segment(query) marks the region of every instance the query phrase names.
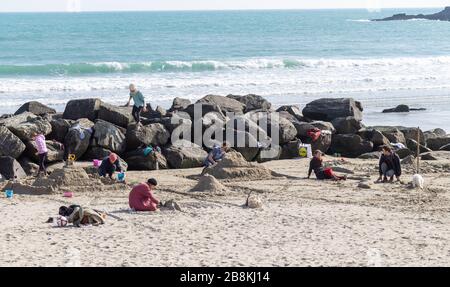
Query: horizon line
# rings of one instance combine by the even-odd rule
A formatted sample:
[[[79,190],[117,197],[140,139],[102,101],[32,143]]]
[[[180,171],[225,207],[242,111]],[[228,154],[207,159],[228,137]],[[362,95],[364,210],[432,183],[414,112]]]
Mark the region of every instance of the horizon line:
[[[232,11],[298,11],[321,10],[377,10],[379,11],[389,9],[422,9],[441,8],[445,10],[446,6],[423,6],[421,7],[383,7],[379,8],[363,7],[347,7],[339,8],[341,7],[321,8],[248,8],[238,9],[234,8],[220,9],[161,9],[127,10],[85,10],[75,11],[59,10],[37,11],[0,11],[0,13],[68,13],[72,14],[81,13],[97,13],[102,12],[106,13],[111,12],[209,12]]]

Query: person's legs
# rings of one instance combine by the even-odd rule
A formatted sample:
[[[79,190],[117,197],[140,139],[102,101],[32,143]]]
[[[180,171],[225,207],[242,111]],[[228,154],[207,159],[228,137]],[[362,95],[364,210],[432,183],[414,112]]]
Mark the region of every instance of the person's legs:
[[[133,105],[132,111],[132,115],[136,123],[139,123],[139,119],[137,115],[137,107]]]
[[[45,161],[46,159],[47,153],[45,153],[37,155],[39,156],[39,171],[38,171],[39,173],[43,172],[46,173]]]
[[[386,174],[388,170],[388,166],[387,164],[383,162],[381,165],[381,170],[383,177],[383,181],[387,181],[387,176]]]
[[[345,176],[340,176],[336,175],[332,169],[330,168],[328,168],[324,170],[324,174],[326,179],[332,179],[337,181],[341,180],[345,180],[348,178]]]
[[[389,181],[392,182],[393,182],[395,173],[395,171],[391,169],[392,170],[388,170],[386,173],[386,176],[390,178]]]

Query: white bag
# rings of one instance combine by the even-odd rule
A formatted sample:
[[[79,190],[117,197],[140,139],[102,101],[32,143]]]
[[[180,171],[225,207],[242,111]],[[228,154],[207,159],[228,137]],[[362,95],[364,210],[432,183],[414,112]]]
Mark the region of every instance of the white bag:
[[[299,144],[298,149],[299,157],[302,158],[311,158],[313,157],[312,152],[312,148],[311,144],[305,144],[301,143],[303,144]]]

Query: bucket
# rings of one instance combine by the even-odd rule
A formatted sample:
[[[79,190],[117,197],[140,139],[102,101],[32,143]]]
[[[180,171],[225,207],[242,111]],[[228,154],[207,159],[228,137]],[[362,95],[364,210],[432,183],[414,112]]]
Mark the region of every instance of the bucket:
[[[5,194],[7,198],[12,198],[14,193],[13,190],[7,189],[9,190],[5,190]]]
[[[144,156],[148,156],[153,150],[153,148],[151,147],[146,147],[143,152],[144,154]]]
[[[64,192],[63,196],[68,198],[72,198],[73,196],[73,192]]]
[[[125,177],[125,173],[121,172],[123,173],[120,173],[117,175],[118,181],[124,181]]]
[[[101,160],[95,159],[93,161],[93,166],[97,168],[99,168],[101,164]]]

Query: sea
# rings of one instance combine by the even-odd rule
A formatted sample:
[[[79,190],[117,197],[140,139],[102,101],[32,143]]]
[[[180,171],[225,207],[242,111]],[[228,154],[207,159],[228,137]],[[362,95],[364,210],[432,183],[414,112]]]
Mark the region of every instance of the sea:
[[[387,125],[418,126],[423,129],[444,128],[450,133],[450,22],[420,20],[415,21],[371,22],[369,19],[380,18],[403,12],[412,14],[437,12],[442,9],[399,9],[376,10],[272,10],[216,11],[131,12],[41,13],[0,13],[0,114],[13,112],[24,102],[36,100],[62,111],[69,100],[96,97],[113,104],[125,104],[128,99],[128,85],[134,82],[153,106],[170,107],[173,97],[181,97],[196,100],[206,95],[255,94],[264,96],[275,105],[296,104],[303,108],[306,103],[319,98],[352,97],[362,102],[364,109],[364,125]],[[425,110],[401,114],[383,114],[381,110],[404,104]]]

